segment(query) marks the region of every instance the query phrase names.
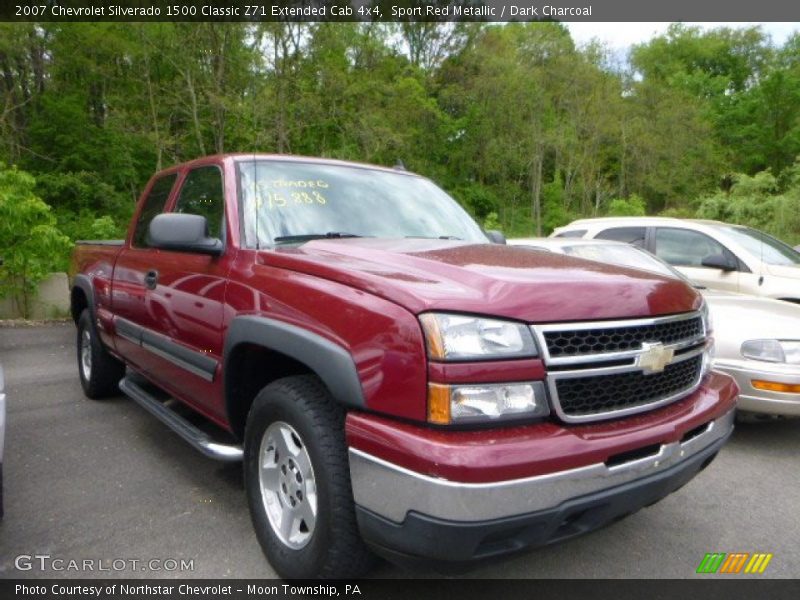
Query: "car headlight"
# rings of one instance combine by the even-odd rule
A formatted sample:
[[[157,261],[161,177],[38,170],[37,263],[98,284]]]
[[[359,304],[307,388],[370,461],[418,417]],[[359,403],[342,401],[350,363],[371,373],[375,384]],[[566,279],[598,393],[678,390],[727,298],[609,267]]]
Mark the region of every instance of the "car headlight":
[[[473,360],[494,360],[508,358],[534,357],[538,355],[537,348],[529,327],[524,324],[508,321],[461,315],[440,313],[427,313],[419,316],[425,335],[429,359],[442,361]]]
[[[746,358],[762,361],[778,363],[800,364],[800,341],[794,340],[758,339],[756,340],[748,340],[743,343],[741,347],[741,355]]]
[[[519,383],[454,385],[430,383],[428,387],[428,422],[442,425],[453,424],[487,423],[547,416],[550,412],[545,392],[544,383],[540,381]]]

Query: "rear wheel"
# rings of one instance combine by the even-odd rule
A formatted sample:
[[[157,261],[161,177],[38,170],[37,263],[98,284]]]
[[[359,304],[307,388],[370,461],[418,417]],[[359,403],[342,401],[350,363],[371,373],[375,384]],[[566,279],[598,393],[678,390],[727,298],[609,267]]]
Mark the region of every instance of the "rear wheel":
[[[97,334],[89,310],[85,309],[81,314],[78,321],[77,336],[77,356],[80,381],[86,396],[92,399],[99,399],[118,394],[118,383],[125,374],[125,365],[107,352]]]
[[[323,578],[352,578],[364,575],[372,565],[372,556],[361,539],[356,522],[344,433],[344,413],[331,397],[322,383],[315,376],[294,376],[279,380],[265,387],[256,398],[248,416],[245,437],[245,481],[251,516],[258,539],[269,561],[280,576],[288,579]]]

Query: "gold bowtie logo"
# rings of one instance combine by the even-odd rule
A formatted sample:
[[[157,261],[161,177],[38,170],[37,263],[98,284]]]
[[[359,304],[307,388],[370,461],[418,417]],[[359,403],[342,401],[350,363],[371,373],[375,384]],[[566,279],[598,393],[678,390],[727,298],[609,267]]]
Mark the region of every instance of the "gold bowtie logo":
[[[635,365],[643,370],[644,374],[650,374],[663,372],[666,366],[671,363],[674,355],[674,348],[665,347],[661,342],[651,343],[644,342],[642,345],[642,353],[637,356]]]

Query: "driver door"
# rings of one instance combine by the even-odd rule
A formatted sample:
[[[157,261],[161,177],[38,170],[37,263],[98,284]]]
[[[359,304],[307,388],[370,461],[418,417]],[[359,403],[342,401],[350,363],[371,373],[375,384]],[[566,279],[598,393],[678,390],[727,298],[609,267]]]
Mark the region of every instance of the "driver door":
[[[703,260],[712,256],[722,256],[730,260],[734,264],[738,264],[736,258],[725,246],[703,233],[687,229],[668,227],[657,227],[654,233],[655,254],[660,258],[680,271],[694,283],[712,289],[725,290],[733,292],[739,292],[740,274],[738,270],[726,271],[722,269],[703,266]]]

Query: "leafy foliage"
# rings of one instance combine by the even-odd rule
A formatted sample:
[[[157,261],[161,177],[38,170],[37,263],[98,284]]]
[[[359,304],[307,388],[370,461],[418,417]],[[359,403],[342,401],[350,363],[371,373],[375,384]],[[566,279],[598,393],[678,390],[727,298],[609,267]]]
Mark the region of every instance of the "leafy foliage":
[[[0,159],[36,176],[35,194],[51,207],[58,228],[71,240],[123,235],[137,196],[154,170],[213,152],[257,151],[316,155],[393,165],[398,161],[445,186],[480,222],[497,222],[507,235],[545,234],[574,218],[610,214],[708,215],[747,223],[795,241],[800,236],[796,158],[800,153],[800,35],[777,48],[758,27],[701,29],[680,24],[632,50],[626,60],[596,42],[578,48],[560,23],[273,23],[0,23]]]
[[[0,268],[0,297],[13,296],[25,318],[30,314],[30,304],[39,282],[55,269],[64,269],[64,257],[70,246],[69,240],[58,231],[50,207],[34,194],[35,180],[31,175],[15,168],[6,168],[0,165],[0,247],[2,251],[2,264]]]

